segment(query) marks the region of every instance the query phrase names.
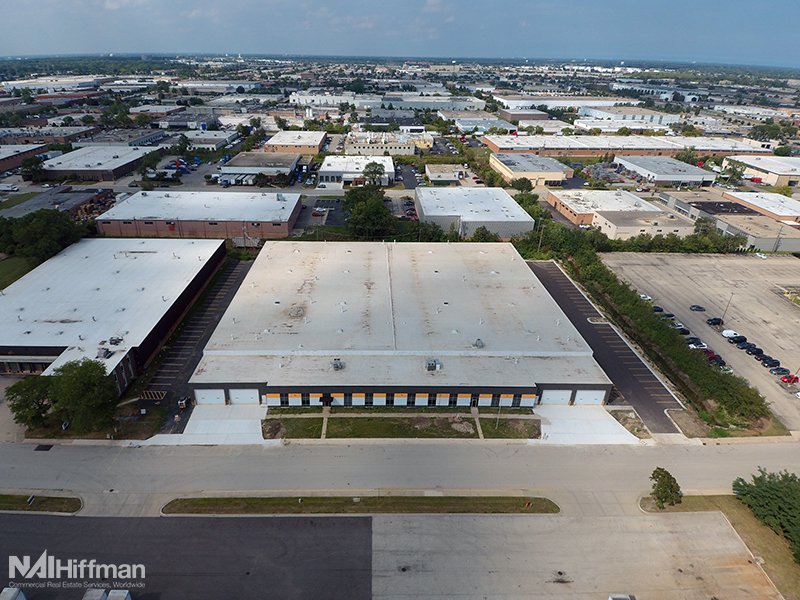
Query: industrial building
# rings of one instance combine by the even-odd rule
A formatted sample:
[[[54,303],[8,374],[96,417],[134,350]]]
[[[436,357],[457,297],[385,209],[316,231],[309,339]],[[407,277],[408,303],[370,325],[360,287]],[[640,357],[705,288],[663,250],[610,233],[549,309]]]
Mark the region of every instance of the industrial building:
[[[20,167],[24,159],[47,153],[48,151],[48,146],[44,144],[21,144],[6,146],[0,145],[0,171],[9,171]]]
[[[697,187],[710,186],[716,178],[716,173],[682,162],[670,157],[662,156],[621,156],[617,155],[614,161],[627,170],[627,174],[633,176],[639,180],[659,186],[679,187],[684,186]]]
[[[509,153],[505,154],[491,154],[489,164],[491,168],[502,176],[505,181],[510,182],[516,179],[524,178],[530,180],[533,186],[561,186],[565,180],[573,177],[574,172],[573,168],[555,159],[545,156],[528,153],[520,154]]]
[[[659,112],[636,106],[609,106],[605,107],[587,106],[582,106],[579,110],[579,115],[593,119],[608,120],[635,121],[643,121],[663,125],[668,125],[679,122],[680,118],[680,114],[671,114]]]
[[[662,125],[648,121],[640,120],[614,120],[592,119],[576,119],[571,126],[585,132],[590,132],[598,129],[601,135],[615,134],[624,128],[634,132],[650,131],[667,132],[672,130],[666,125]]]
[[[359,118],[359,122],[363,124],[368,124],[373,128],[380,128],[385,129],[393,124],[397,125],[401,134],[406,133],[423,133],[426,131],[425,126],[417,117],[376,116],[376,113],[397,113],[397,112],[414,114],[413,111],[382,111],[378,110],[372,110],[372,116]]]
[[[321,151],[327,136],[326,132],[306,131],[280,131],[264,144],[264,150],[268,152],[274,152],[306,155],[317,154]]]
[[[457,183],[467,177],[466,169],[462,165],[452,164],[441,164],[427,163],[425,167],[425,172],[432,185],[449,185],[452,183]]]
[[[8,373],[43,373],[48,375],[67,362],[86,358],[100,360],[116,380],[121,395],[154,357],[225,258],[225,244],[219,240],[150,240],[84,239],[70,246],[3,290],[0,300],[0,371]]]
[[[535,223],[532,217],[502,188],[471,187],[467,188],[439,188],[417,187],[415,191],[415,204],[417,214],[422,222],[437,224],[447,233],[453,225],[461,238],[471,238],[479,227],[484,227],[490,232],[497,235],[503,240],[508,240],[513,237],[522,236],[534,228]]]
[[[265,245],[204,349],[202,358],[189,381],[197,404],[293,406],[533,406],[537,404],[604,404],[613,385],[594,359],[591,349],[511,244],[353,243],[274,242]]]
[[[219,131],[197,130],[193,130],[182,133],[188,138],[191,148],[196,149],[203,149],[213,151],[220,149],[233,141],[240,136],[236,131]]]
[[[0,128],[0,144],[64,144],[90,138],[95,133],[100,131],[98,127],[76,126],[69,127],[53,127],[5,128]]]
[[[361,185],[365,183],[363,172],[366,166],[371,163],[381,164],[384,168],[384,173],[381,178],[381,186],[388,186],[394,179],[394,163],[390,156],[326,156],[322,165],[318,170],[319,182],[341,183],[345,185]]]
[[[724,191],[723,197],[743,205],[759,213],[778,221],[786,221],[794,223],[800,223],[800,202],[792,198],[776,193],[738,192]]]
[[[39,210],[49,209],[67,213],[73,221],[81,221],[95,216],[108,209],[115,201],[115,194],[113,189],[75,189],[71,186],[57,186],[48,189],[21,203],[6,209],[0,209],[0,217],[9,218],[18,218]]]
[[[488,135],[481,140],[493,152],[525,152],[543,155],[566,156],[602,156],[609,153],[630,155],[671,156],[691,147],[700,155],[708,155],[712,156],[744,154],[759,155],[771,154],[770,150],[752,145],[747,142],[731,139],[705,137],[659,136],[549,136],[542,135],[518,136],[508,135],[504,136]]]
[[[723,168],[727,168],[734,161],[744,165],[744,175],[749,178],[775,187],[786,186],[797,187],[800,183],[800,157],[760,156],[743,156],[735,155],[727,157],[723,163]]]
[[[548,190],[548,194],[544,199],[556,210],[576,225],[592,226],[595,214],[599,212],[639,212],[662,213],[661,209],[631,193],[623,190]]]
[[[169,129],[192,130],[206,129],[211,125],[219,125],[219,122],[215,116],[211,115],[194,112],[181,112],[155,119],[149,123],[151,128]]]
[[[177,105],[144,105],[142,106],[134,107],[130,108],[129,113],[132,115],[144,114],[153,118],[159,118],[185,111],[185,107]]]
[[[152,131],[144,129],[115,129],[107,131],[99,132],[79,141],[73,143],[73,147],[98,146],[148,146],[155,145],[169,137],[169,133],[164,130],[160,130]]]
[[[297,169],[301,159],[301,154],[269,152],[241,152],[219,168],[220,179],[224,184],[225,180],[230,184],[235,184],[236,177],[263,175],[268,181],[275,182],[277,175],[283,175],[290,179]]]
[[[370,132],[359,133],[351,132],[344,138],[344,153],[348,155],[379,156],[414,156],[417,147],[412,138],[407,134],[382,133]]]
[[[611,211],[607,210],[595,212],[591,226],[605,234],[610,240],[626,240],[640,235],[659,236],[675,235],[682,238],[695,233],[695,224],[692,219],[656,208],[656,212],[624,210],[620,211]]]
[[[491,129],[504,130],[508,132],[515,132],[519,129],[514,125],[504,120],[493,117],[484,117],[480,118],[461,118],[455,120],[456,129],[463,134],[484,134]]]
[[[250,238],[255,239],[288,237],[302,209],[300,194],[269,193],[265,192],[249,193],[220,191],[208,192],[178,192],[142,191],[128,198],[97,218],[96,222],[99,235],[127,237],[211,238],[215,239]]]
[[[800,252],[800,223],[789,221],[777,221],[773,218],[764,215],[744,205],[725,198],[714,190],[704,190],[685,192],[665,191],[660,193],[658,199],[676,212],[695,220],[701,217],[711,218],[719,231],[727,235],[743,235],[746,239],[745,247],[752,250],[767,252]]]
[[[553,135],[561,133],[565,129],[574,129],[575,125],[556,119],[551,119],[547,120],[524,120],[519,122],[519,133],[525,132],[529,128],[533,128],[533,135]]]
[[[86,180],[113,181],[134,171],[141,163],[144,156],[157,150],[145,147],[111,146],[87,146],[45,161],[42,176],[49,181],[65,177],[73,177]]]
[[[517,121],[548,120],[549,116],[548,113],[534,109],[501,109],[498,113],[500,119],[503,119],[507,121]]]
[[[518,94],[514,95],[505,95],[493,94],[493,98],[500,104],[509,109],[528,109],[543,106],[549,109],[561,109],[591,107],[609,107],[617,104],[630,102],[631,98],[617,97],[587,96],[546,96]]]

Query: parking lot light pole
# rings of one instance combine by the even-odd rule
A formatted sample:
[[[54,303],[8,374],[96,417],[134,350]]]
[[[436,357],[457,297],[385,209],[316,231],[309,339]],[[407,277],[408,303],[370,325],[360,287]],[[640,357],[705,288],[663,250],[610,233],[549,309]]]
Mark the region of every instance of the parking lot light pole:
[[[718,329],[721,329],[724,324],[724,320],[728,309],[731,303],[732,299],[734,295],[734,292],[731,292],[731,295],[721,318],[720,325],[719,323]]]

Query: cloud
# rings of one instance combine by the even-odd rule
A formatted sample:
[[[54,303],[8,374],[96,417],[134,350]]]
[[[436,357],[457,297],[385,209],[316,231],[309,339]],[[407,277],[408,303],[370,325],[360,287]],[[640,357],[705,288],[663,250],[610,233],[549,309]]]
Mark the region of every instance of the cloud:
[[[451,23],[455,21],[456,19],[454,15],[449,15],[444,21],[444,23]]]
[[[425,5],[422,9],[422,12],[429,13],[434,13],[449,11],[452,5],[443,3],[442,0],[427,0]]]

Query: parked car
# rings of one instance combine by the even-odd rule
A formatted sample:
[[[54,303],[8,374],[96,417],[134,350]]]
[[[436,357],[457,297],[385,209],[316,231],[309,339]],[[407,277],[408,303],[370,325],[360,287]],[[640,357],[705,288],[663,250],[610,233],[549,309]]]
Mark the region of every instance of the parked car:
[[[758,355],[754,355],[755,360],[759,361],[761,362],[765,360],[768,361],[773,360],[773,357],[770,356],[762,353]]]
[[[687,337],[685,341],[689,344],[694,344],[701,343],[701,339],[697,337]]]
[[[685,336],[690,334],[691,333],[690,330],[684,327],[680,328],[677,328],[676,330],[680,335],[684,335]]]
[[[747,350],[755,347],[755,344],[750,342],[742,341],[744,342],[741,342],[737,343],[737,348],[744,350]]]
[[[312,216],[322,216],[325,214],[322,212],[318,211],[314,211],[312,214]]]
[[[711,353],[706,355],[708,360],[710,361],[714,360],[718,360],[721,359],[721,356],[712,351],[711,352]]]
[[[734,373],[733,372],[732,368],[726,365],[727,366],[721,366],[719,370],[724,373],[730,374]]]
[[[671,313],[664,313],[661,318],[663,320],[673,320],[675,319],[675,315]]]
[[[768,257],[765,254],[761,253],[757,253],[754,255],[762,259],[766,259]]]
[[[177,404],[179,409],[183,410],[184,409],[189,405],[190,400],[188,396],[181,396],[178,400]]]
[[[760,348],[756,347],[752,347],[748,349],[747,349],[746,353],[749,355],[755,356],[763,354],[763,350]]]
[[[736,344],[744,342],[747,342],[747,338],[745,336],[739,335],[735,335],[737,336],[732,336],[727,338],[729,343]]]
[[[791,372],[790,370],[784,367],[775,367],[770,369],[770,373],[774,375],[785,376],[790,374]]]
[[[722,359],[718,358],[710,361],[709,362],[710,365],[723,367],[726,366],[726,362]]]
[[[653,300],[651,299],[653,298],[648,295],[644,294],[640,294],[639,297],[643,300],[648,301]]]
[[[697,305],[693,305],[689,307],[691,311],[701,312],[705,312],[706,310],[703,306]]]
[[[655,305],[652,308],[653,312],[659,313],[663,313],[664,311],[664,309],[662,307]]]
[[[799,377],[795,375],[791,375],[787,374],[788,375],[784,375],[781,379],[782,382],[791,384],[798,383],[799,380],[800,382],[800,377]]]
[[[768,360],[762,360],[762,366],[766,368],[780,367],[780,361],[777,359],[772,358]]]
[[[706,349],[708,348],[706,344],[702,342],[698,342],[696,343],[692,343],[688,345],[689,349]]]
[[[713,326],[718,326],[723,324],[724,323],[722,319],[714,317],[715,318],[710,318],[706,320],[706,324]]]
[[[726,330],[722,331],[722,336],[726,338],[735,337],[735,336],[739,336],[738,332],[737,332],[733,330]]]

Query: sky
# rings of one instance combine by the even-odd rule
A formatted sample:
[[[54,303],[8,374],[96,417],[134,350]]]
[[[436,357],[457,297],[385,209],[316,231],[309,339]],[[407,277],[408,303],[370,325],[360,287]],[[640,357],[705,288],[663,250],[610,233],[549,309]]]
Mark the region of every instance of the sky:
[[[118,53],[152,54],[163,53],[297,54],[310,55],[492,58],[561,58],[599,60],[656,60],[793,67],[800,68],[800,36],[796,35],[800,14],[799,0],[596,0],[336,0],[12,0],[3,5],[7,33],[0,40],[0,56]]]

